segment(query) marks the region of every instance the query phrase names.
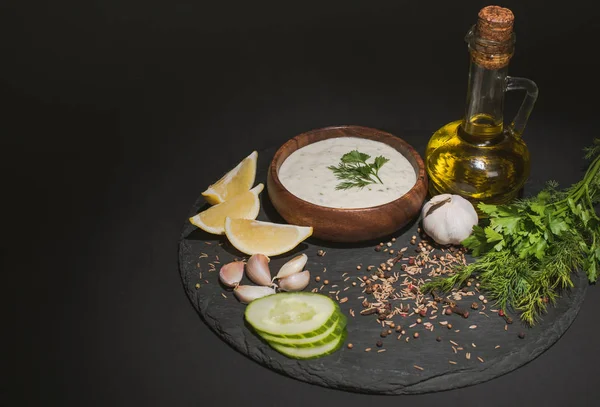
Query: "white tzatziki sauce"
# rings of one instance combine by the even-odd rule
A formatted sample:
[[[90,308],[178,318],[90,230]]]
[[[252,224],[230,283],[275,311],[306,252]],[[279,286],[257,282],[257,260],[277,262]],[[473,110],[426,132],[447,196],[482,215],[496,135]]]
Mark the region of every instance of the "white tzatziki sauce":
[[[400,197],[409,191],[416,184],[416,174],[411,164],[400,152],[385,143],[356,137],[342,137],[324,140],[310,144],[297,150],[287,157],[280,167],[278,175],[281,182],[286,189],[299,198],[321,206],[337,208],[362,208],[375,206],[390,202]],[[354,150],[371,156],[366,163],[371,164],[378,155],[390,159],[379,170],[378,174],[383,183],[373,183],[361,188],[355,187],[344,190],[336,189],[337,185],[341,182],[328,167],[338,165],[342,156]]]

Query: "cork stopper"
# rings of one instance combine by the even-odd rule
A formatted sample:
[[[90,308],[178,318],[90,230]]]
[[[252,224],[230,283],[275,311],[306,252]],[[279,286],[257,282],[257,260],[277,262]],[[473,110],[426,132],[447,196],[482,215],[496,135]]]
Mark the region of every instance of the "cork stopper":
[[[481,38],[491,41],[500,42],[504,42],[510,40],[513,31],[514,15],[511,10],[497,6],[492,5],[482,8],[478,14],[477,29]]]
[[[499,69],[507,66],[513,53],[514,43],[513,24],[514,26],[514,15],[511,10],[497,6],[492,5],[483,8],[479,11],[477,24],[474,26],[475,30],[470,32],[467,38],[470,47],[472,60],[479,65],[491,70],[494,69]]]

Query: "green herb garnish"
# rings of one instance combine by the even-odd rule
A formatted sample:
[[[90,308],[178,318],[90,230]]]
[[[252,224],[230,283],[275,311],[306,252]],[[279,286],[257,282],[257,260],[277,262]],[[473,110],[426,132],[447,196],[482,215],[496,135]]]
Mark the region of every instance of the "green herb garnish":
[[[336,185],[336,189],[349,189],[355,187],[362,188],[370,184],[377,183],[384,184],[378,175],[379,169],[390,160],[382,156],[375,157],[373,164],[368,164],[367,160],[371,157],[367,154],[361,153],[357,149],[345,154],[341,158],[341,162],[336,166],[329,166],[328,169],[332,170],[337,178],[344,181]]]
[[[546,188],[534,197],[517,201],[507,205],[494,205],[478,204],[479,209],[489,217],[484,226],[475,226],[472,235],[461,243],[470,250],[477,259],[474,263],[458,267],[453,275],[447,278],[437,278],[421,287],[425,291],[448,291],[465,283],[471,277],[477,274],[482,289],[496,302],[496,306],[503,310],[510,308],[520,313],[521,319],[532,326],[546,309],[549,303],[554,303],[560,294],[560,290],[572,287],[571,273],[579,269],[584,270],[590,282],[596,282],[600,271],[600,220],[594,206],[600,202],[600,139],[595,139],[592,147],[586,148],[586,159],[593,159],[581,181],[562,191],[557,190],[558,184],[551,180]]]

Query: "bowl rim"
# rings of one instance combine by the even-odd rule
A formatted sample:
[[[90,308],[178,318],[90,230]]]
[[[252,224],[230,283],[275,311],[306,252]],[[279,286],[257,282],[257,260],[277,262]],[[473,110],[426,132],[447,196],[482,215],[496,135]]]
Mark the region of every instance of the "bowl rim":
[[[271,161],[268,172],[275,184],[279,187],[286,193],[315,209],[331,211],[342,213],[363,213],[367,211],[376,211],[388,206],[393,206],[399,204],[404,200],[408,200],[410,196],[416,195],[422,187],[421,183],[425,183],[425,194],[423,198],[426,199],[427,189],[427,177],[423,160],[419,153],[410,144],[400,137],[388,132],[375,128],[357,125],[335,125],[313,129],[299,134],[289,139],[278,148]],[[298,140],[314,133],[320,133],[340,129],[354,129],[364,131],[371,131],[395,139],[401,143],[415,160],[419,171],[415,171],[416,179],[415,183],[410,190],[394,200],[378,205],[374,206],[354,208],[338,208],[319,205],[313,203],[305,200],[290,192],[283,184],[279,178],[277,169],[275,164],[279,156],[283,154],[284,147],[289,144],[297,143]],[[328,137],[318,141],[322,141],[330,138],[347,137],[370,138],[356,135],[346,136],[341,135],[337,137]],[[308,145],[313,144],[317,141],[307,144]],[[383,142],[389,146],[395,148],[395,147]],[[292,153],[298,150],[297,147]]]

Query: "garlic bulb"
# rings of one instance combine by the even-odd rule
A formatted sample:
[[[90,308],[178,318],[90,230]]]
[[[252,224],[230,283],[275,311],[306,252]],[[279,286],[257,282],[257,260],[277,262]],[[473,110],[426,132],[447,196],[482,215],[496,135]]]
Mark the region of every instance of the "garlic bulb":
[[[422,207],[422,223],[425,233],[438,243],[443,245],[450,244],[458,245],[472,233],[473,228],[478,222],[478,216],[473,206],[469,201],[458,195],[444,194],[434,196]]]
[[[275,294],[275,290],[271,287],[260,286],[238,285],[233,291],[234,294],[239,301],[245,304],[247,304],[254,300],[268,295]]]
[[[302,254],[295,257],[290,260],[283,265],[280,269],[278,273],[275,277],[275,279],[281,279],[296,273],[300,272],[306,264],[308,258],[306,254]]]
[[[293,274],[279,280],[279,288],[284,291],[300,291],[304,289],[309,284],[310,278],[310,272],[307,270],[301,272]]]
[[[244,262],[240,261],[236,261],[225,264],[221,268],[219,274],[219,278],[222,284],[228,287],[234,287],[238,285],[242,279],[244,271]]]
[[[262,254],[253,254],[249,259],[246,266],[246,274],[251,281],[259,285],[263,286],[267,286],[271,285],[272,281],[269,266],[270,258]]]

